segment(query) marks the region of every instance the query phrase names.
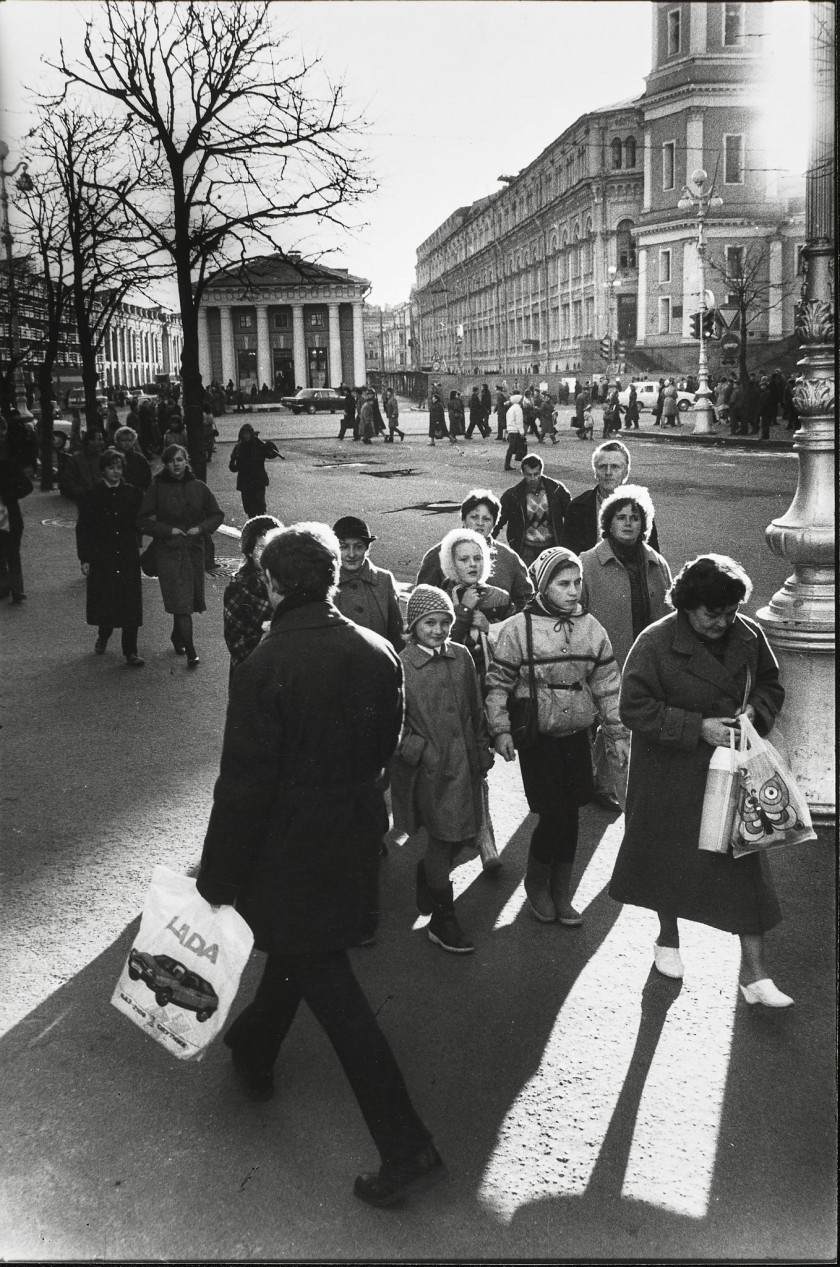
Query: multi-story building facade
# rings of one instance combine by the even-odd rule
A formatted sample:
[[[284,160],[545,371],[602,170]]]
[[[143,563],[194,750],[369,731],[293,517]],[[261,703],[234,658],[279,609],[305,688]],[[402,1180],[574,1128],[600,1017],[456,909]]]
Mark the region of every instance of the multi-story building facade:
[[[365,305],[364,317],[365,358],[367,371],[400,370],[411,368],[411,306],[409,302],[396,305]]]
[[[162,307],[148,307],[122,301],[110,317],[101,350],[96,362],[101,386],[137,387],[164,379],[175,382],[179,376],[183,334],[180,315]]]
[[[645,363],[677,367],[697,356],[690,334],[690,318],[700,305],[696,218],[676,207],[687,179],[696,168],[705,167],[724,203],[707,221],[708,256],[737,271],[751,242],[766,260],[767,310],[750,326],[753,341],[782,340],[793,333],[799,251],[805,235],[800,191],[780,178],[779,162],[762,141],[762,94],[770,72],[768,3],[672,2],[653,3],[653,65],[643,96],[584,114],[517,175],[499,177],[506,188],[454,213],[418,248],[413,305],[415,367],[474,374],[594,372],[605,365],[599,358],[599,341],[607,337],[627,347],[628,360],[644,350]],[[705,281],[720,306],[730,299],[725,278],[715,278],[710,267]]]
[[[101,390],[113,386],[133,387],[152,382],[164,375],[177,379],[183,342],[180,315],[159,306],[146,307],[132,302],[121,301],[108,320],[105,335],[96,362]],[[22,370],[24,382],[28,385],[34,381],[34,369],[42,359],[48,324],[46,289],[42,276],[31,267],[28,260],[18,260],[15,265],[15,284],[19,344],[23,355]],[[55,366],[55,374],[59,384],[80,377],[82,361],[71,301],[68,295],[64,321],[60,325]]]
[[[363,323],[364,299],[370,282],[350,275],[347,270],[323,267],[290,253],[254,258],[219,272],[209,283],[203,295],[198,314],[200,368],[204,382],[232,383],[246,392],[264,386],[281,394],[291,394],[298,388],[364,384],[366,375]]]

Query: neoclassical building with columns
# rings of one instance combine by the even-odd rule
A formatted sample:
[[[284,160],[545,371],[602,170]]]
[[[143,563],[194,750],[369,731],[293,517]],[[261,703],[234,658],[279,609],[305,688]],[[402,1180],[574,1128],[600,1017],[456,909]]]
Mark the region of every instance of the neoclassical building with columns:
[[[230,381],[248,394],[253,386],[291,395],[299,387],[338,387],[342,382],[355,387],[365,382],[364,299],[371,283],[342,269],[330,268],[302,259],[300,255],[279,253],[246,260],[214,274],[202,295],[198,316],[200,370],[205,384],[215,380],[225,386]]]

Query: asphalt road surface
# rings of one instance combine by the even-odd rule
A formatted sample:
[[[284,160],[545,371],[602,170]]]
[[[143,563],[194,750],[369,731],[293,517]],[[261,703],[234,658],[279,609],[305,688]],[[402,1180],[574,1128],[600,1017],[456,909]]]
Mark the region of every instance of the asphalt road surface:
[[[279,1095],[261,1106],[241,1099],[220,1043],[197,1065],[175,1062],[109,1005],[155,863],[187,871],[199,857],[217,768],[227,688],[227,657],[221,634],[221,593],[238,551],[235,535],[215,536],[225,573],[208,583],[208,612],[195,620],[201,668],[190,674],[172,652],[156,581],[144,581],[143,670],[126,670],[117,646],[97,658],[84,617],[84,583],[75,557],[72,506],[57,495],[36,492],[24,502],[27,604],[2,607],[3,990],[0,1005],[3,1135],[0,1252],[6,1260],[549,1260],[677,1258],[831,1262],[835,1252],[836,1152],[834,846],[832,836],[771,857],[786,919],[767,939],[772,976],[797,1002],[788,1012],[759,1014],[739,998],[737,939],[696,925],[685,925],[683,985],[652,972],[653,915],[614,904],[605,893],[623,821],[592,805],[583,811],[576,894],[586,920],[581,931],[541,925],[525,909],[521,884],[530,826],[515,764],[493,769],[490,801],[505,868],[491,881],[471,862],[457,872],[458,910],[478,949],[473,957],[448,956],[429,942],[412,906],[415,845],[392,849],[382,868],[383,918],[376,948],[353,952],[354,962],[451,1173],[450,1181],[399,1210],[371,1211],[351,1195],[353,1176],[376,1165],[374,1150],[328,1042],[302,1009],[278,1065]],[[456,505],[474,484],[501,492],[515,477],[501,473],[504,447],[494,441],[427,448],[424,416],[408,413],[403,445],[337,443],[338,418],[260,418],[261,434],[277,438],[286,461],[272,464],[268,504],[285,522],[361,515],[377,535],[372,558],[409,582],[424,551],[457,521]],[[676,449],[644,439],[632,436],[633,480],[651,487],[663,551],[673,567],[710,548],[736,555],[754,579],[751,614],[783,583],[787,569],[764,545],[763,527],[789,505],[797,481],[795,456],[734,449]],[[565,433],[557,446],[540,446],[548,470],[576,494],[591,484],[590,446]],[[245,521],[226,461],[241,418],[225,417],[209,478],[233,530]],[[241,999],[251,994],[261,965],[255,956],[243,980]]]

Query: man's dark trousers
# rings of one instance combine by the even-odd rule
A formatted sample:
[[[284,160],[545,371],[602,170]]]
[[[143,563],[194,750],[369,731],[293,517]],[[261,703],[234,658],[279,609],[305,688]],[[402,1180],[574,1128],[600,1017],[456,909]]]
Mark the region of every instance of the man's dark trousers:
[[[253,1001],[236,1019],[223,1040],[243,1064],[261,1073],[272,1069],[301,1000],[305,1001],[331,1042],[354,1093],[366,1124],[383,1161],[404,1162],[414,1158],[432,1139],[411,1104],[401,1072],[365,996],[354,975],[345,950],[313,955],[268,955],[262,980]]]

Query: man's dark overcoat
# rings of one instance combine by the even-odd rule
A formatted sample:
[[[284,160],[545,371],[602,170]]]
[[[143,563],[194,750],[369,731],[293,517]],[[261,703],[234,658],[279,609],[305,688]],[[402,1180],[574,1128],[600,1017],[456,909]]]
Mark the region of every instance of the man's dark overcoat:
[[[700,737],[701,725],[705,718],[733,716],[740,713],[749,669],[750,689],[747,702],[755,707],[755,728],[764,735],[769,731],[785,700],[777,662],[758,624],[738,615],[730,631],[722,664],[698,639],[684,613],[673,613],[645,629],[630,650],[622,675],[619,715],[632,734],[624,836],[608,891],[613,899],[699,922],[734,933],[759,934],[779,923],[781,913],[763,852],[737,858],[698,850],[698,842],[708,767],[714,749]]]
[[[77,552],[80,562],[89,564],[86,601],[86,620],[89,625],[116,628],[142,626],[142,582],[139,558],[139,534],[136,521],[142,500],[141,490],[123,480],[114,488],[109,488],[103,480],[93,489],[82,494],[76,528]]]
[[[382,832],[382,794],[376,782],[397,746],[403,717],[402,666],[391,645],[372,631],[354,625],[326,600],[275,612],[268,635],[233,674],[220,765],[198,882],[199,891],[210,902],[234,904],[252,928],[257,948],[275,954],[318,954],[358,944],[366,913],[366,883],[379,851]]]

